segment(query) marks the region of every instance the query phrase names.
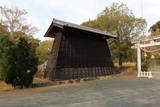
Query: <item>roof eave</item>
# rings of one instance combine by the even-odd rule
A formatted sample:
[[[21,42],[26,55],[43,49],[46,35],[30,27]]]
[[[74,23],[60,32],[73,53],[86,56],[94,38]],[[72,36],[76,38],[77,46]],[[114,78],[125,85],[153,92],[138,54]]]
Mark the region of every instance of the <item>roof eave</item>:
[[[44,36],[45,37],[52,37],[54,36],[50,36],[49,32],[50,32],[52,28],[53,30],[54,25],[55,26],[62,29],[65,27],[68,27],[81,30],[93,33],[97,34],[102,35],[108,38],[117,38],[117,36],[115,35],[110,34],[104,31],[92,28],[84,26],[78,25],[72,23],[61,21],[62,20],[53,19],[53,20],[47,31]]]

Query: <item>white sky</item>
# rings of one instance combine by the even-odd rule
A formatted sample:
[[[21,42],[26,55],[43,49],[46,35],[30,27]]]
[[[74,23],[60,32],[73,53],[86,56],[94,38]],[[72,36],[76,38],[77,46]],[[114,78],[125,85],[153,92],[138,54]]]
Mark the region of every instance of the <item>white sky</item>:
[[[17,7],[21,9],[25,9],[28,13],[27,17],[30,23],[31,23],[35,26],[41,30],[36,34],[33,36],[42,40],[43,40],[47,39],[43,37],[51,22],[53,18],[55,18],[66,21],[78,24],[80,24],[85,21],[96,18],[97,14],[104,10],[106,6],[110,6],[113,2],[116,2],[121,3],[122,2],[126,4],[133,12],[136,17],[141,17],[141,0],[0,0],[0,5],[3,5],[11,7]],[[148,26],[148,28],[153,24],[158,21],[160,20],[160,0],[143,0],[143,17],[147,20]]]

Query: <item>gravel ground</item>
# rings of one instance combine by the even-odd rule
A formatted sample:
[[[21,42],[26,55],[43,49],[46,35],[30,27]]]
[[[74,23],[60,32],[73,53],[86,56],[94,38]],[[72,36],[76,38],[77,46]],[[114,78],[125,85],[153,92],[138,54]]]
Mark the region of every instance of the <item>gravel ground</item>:
[[[31,91],[22,92],[10,93],[6,93],[0,94],[0,107],[160,107],[160,80],[146,79],[128,78],[116,77],[118,78],[114,78],[107,80],[102,80],[90,81],[83,83],[85,84],[77,85],[72,85],[54,88],[53,87],[41,89],[39,89]]]

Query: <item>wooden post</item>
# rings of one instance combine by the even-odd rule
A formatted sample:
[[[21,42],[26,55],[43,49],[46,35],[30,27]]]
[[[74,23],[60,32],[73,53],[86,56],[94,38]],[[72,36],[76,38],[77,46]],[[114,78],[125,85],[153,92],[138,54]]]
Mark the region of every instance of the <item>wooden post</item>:
[[[140,77],[141,67],[141,54],[140,45],[141,44],[137,43],[137,62],[138,74],[137,76]]]

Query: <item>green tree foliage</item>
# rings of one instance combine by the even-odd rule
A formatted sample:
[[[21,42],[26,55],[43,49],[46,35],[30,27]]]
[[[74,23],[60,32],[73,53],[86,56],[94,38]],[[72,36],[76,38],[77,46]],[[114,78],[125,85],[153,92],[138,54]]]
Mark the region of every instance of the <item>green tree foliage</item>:
[[[9,39],[9,36],[3,35],[1,35],[0,38],[0,80],[4,80],[6,77],[6,73],[5,75],[6,72],[5,71],[8,67],[8,62],[7,64],[9,56],[10,53],[8,52],[14,48],[14,46],[13,41],[12,43]]]
[[[134,56],[134,51],[135,50],[131,49],[131,39],[135,38],[142,34],[142,33],[146,27],[146,22],[144,19],[140,18],[136,18],[133,14],[131,10],[124,4],[123,3],[119,4],[118,3],[114,3],[110,6],[112,7],[108,7],[99,14],[98,15],[96,19],[87,21],[87,22],[82,23],[82,25],[92,27],[97,29],[104,30],[112,34],[117,35],[117,39],[115,40],[108,40],[111,51],[113,57],[115,61],[118,61],[120,66],[122,66],[122,62],[126,61],[130,61],[133,60]]]
[[[25,38],[29,41],[32,42],[32,50],[36,50],[35,49],[38,45],[39,44],[39,40],[38,39],[34,39],[33,36],[37,31],[38,33],[38,29],[30,24],[28,24],[25,15],[26,17],[27,12],[24,10],[23,10],[16,8],[9,8],[4,6],[0,6],[0,15],[1,25],[2,25],[7,28],[8,32],[9,33],[11,37],[10,38],[16,43],[17,43],[20,37],[24,37]]]
[[[39,59],[39,64],[41,64],[45,62],[47,59],[48,61],[48,58],[51,53],[53,42],[53,40],[44,40],[46,41],[42,41],[38,47],[37,46],[36,53]]]
[[[12,86],[19,86],[23,87],[23,86],[27,87],[32,83],[33,77],[37,70],[38,59],[37,59],[35,54],[31,53],[31,48],[32,44],[28,42],[25,38],[20,38],[18,43],[16,44],[11,41],[10,41],[8,37],[3,37],[5,38],[1,38],[0,41],[4,41],[5,42],[0,42],[0,46],[4,45],[2,46],[4,47],[0,47],[0,50],[4,51],[4,59],[0,62],[2,62],[2,71],[3,76],[2,76],[4,81],[9,84],[12,84]]]
[[[150,27],[149,31],[151,34],[151,36],[156,36],[160,35],[160,21],[157,22]]]
[[[149,56],[144,57],[143,55],[142,58],[142,63],[141,67],[142,71],[146,71],[146,73],[149,69],[151,65],[151,61],[152,61]]]
[[[24,86],[28,87],[32,82],[35,72],[37,71],[38,59],[36,56],[36,49],[39,44],[39,40],[38,39],[34,39],[32,35],[36,33],[38,30],[38,29],[27,23],[25,16],[28,13],[24,10],[21,10],[17,8],[8,8],[4,6],[0,6],[0,53],[0,80],[4,80],[6,83],[11,84],[14,86],[15,86],[19,85],[23,87]]]

